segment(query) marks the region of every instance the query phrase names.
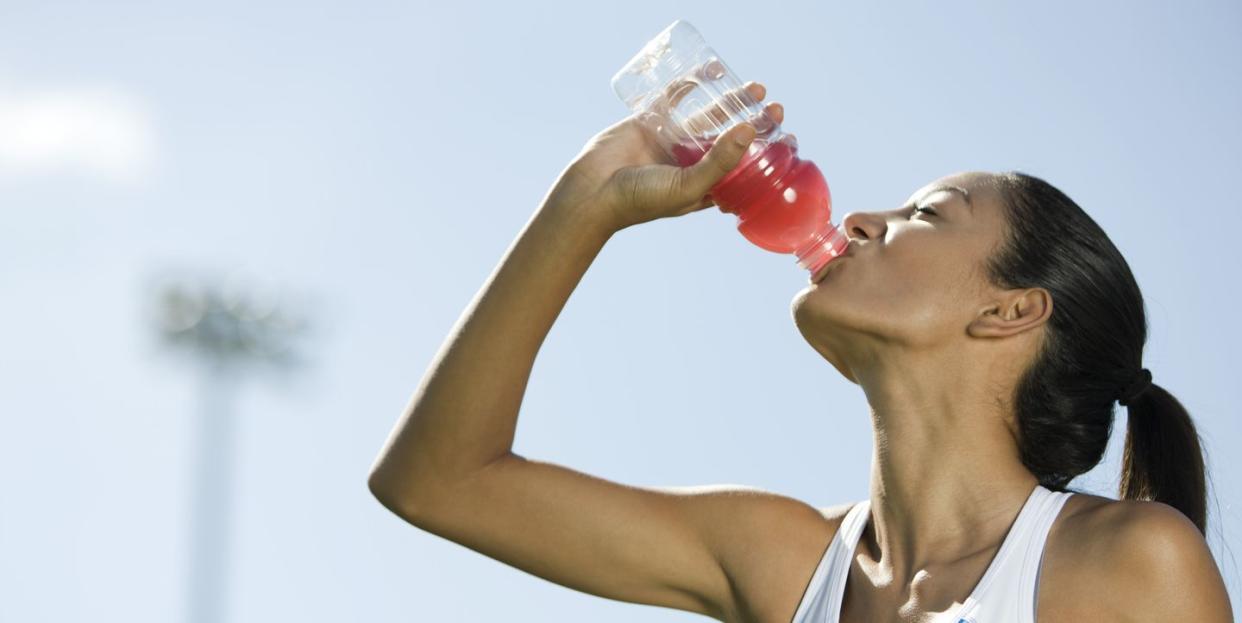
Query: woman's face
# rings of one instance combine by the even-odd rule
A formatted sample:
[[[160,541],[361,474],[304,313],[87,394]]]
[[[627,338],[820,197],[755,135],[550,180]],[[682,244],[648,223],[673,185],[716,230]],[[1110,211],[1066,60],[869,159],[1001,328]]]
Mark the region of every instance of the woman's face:
[[[941,178],[916,191],[904,205],[890,210],[848,213],[841,222],[851,241],[846,256],[836,260],[824,279],[798,292],[790,307],[796,324],[809,343],[850,380],[857,382],[851,370],[888,347],[929,350],[952,345],[952,341],[969,339],[965,330],[990,300],[988,295],[996,291],[985,278],[984,266],[1003,240],[1005,219],[1000,199],[988,183],[989,173],[967,172]]]

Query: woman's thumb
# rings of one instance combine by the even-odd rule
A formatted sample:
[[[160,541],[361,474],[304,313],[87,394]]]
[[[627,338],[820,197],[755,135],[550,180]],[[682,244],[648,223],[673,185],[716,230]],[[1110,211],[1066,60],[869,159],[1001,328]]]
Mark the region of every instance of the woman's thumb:
[[[737,166],[756,135],[756,129],[749,123],[739,123],[720,135],[703,157],[694,165],[681,169],[679,194],[683,195],[689,201],[694,201],[708,193],[713,185],[727,173]]]

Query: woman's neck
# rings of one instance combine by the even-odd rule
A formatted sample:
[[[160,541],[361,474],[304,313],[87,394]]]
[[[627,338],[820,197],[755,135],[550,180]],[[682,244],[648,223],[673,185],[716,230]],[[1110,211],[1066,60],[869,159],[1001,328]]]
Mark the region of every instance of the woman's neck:
[[[1012,387],[1013,379],[1004,378],[1005,371],[977,362],[973,366],[957,362],[928,362],[859,375],[870,405],[874,436],[870,489],[871,511],[869,550],[878,553],[877,563],[892,575],[893,581],[908,580],[919,570],[932,565],[947,564],[1000,542],[1038,481],[1020,461],[1012,407],[996,393],[998,387]]]

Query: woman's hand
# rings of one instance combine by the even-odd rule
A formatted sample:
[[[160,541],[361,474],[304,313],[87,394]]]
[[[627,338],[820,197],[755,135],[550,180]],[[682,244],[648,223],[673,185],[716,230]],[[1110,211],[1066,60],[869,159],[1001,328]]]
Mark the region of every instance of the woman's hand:
[[[545,201],[554,201],[563,209],[590,212],[613,231],[660,218],[679,216],[715,205],[707,194],[715,183],[738,164],[755,135],[755,127],[747,122],[739,124],[722,133],[699,162],[687,167],[678,167],[662,149],[649,129],[645,128],[636,112],[592,137],[559,178]],[[766,114],[779,125],[783,120],[783,106],[773,101],[765,107]],[[760,83],[750,82],[743,87],[759,102],[763,99],[767,89]],[[706,114],[722,114],[717,109]]]

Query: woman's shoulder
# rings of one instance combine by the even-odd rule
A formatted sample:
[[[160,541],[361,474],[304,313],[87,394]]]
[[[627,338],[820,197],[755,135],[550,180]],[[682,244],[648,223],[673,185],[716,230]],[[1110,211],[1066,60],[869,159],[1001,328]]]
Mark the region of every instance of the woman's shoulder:
[[[749,521],[762,524],[747,532],[755,538],[734,542],[723,555],[736,591],[734,608],[738,621],[786,621],[791,620],[814,572],[835,536],[846,514],[858,502],[853,502],[824,507],[817,507],[797,499],[775,496],[764,514],[752,516]]]
[[[1134,500],[1121,500],[1085,493],[1077,492],[1066,503],[1049,533],[1049,545],[1066,554],[1076,552],[1082,563],[1116,563],[1115,555],[1131,555],[1138,550],[1151,550],[1171,544],[1185,545],[1176,541],[1187,538],[1202,540],[1202,535],[1194,524],[1180,511],[1162,502]]]
[[[1168,594],[1173,586],[1185,592],[1188,577],[1209,581],[1215,566],[1202,535],[1191,521],[1177,509],[1161,502],[1115,499],[1084,493],[1077,493],[1067,501],[1049,533],[1041,574],[1038,610],[1040,620],[1056,620],[1114,615],[1123,618],[1137,614],[1155,614],[1147,604],[1186,600],[1186,595]],[[1182,577],[1170,582],[1179,573]]]

